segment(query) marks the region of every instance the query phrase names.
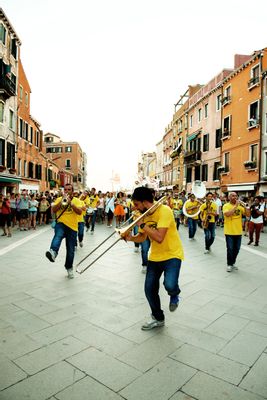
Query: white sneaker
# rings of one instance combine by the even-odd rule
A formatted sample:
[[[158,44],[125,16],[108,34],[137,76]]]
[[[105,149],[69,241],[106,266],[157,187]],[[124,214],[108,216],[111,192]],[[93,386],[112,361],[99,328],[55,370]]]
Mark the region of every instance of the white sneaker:
[[[227,268],[227,272],[232,272],[232,268],[234,268],[230,265],[228,265]]]
[[[147,270],[147,268],[148,267],[144,266],[142,268],[142,273],[145,274],[146,274]]]
[[[205,249],[204,254],[209,254],[210,252],[210,250],[206,250]]]
[[[165,321],[163,320],[164,321],[160,321],[156,320],[152,315],[152,320],[149,321],[142,325],[141,329],[144,330],[149,330],[153,329],[157,327],[163,327],[165,325]]]
[[[69,279],[73,279],[74,277],[73,269],[72,268],[67,270],[68,276]]]
[[[47,254],[45,254],[47,258],[48,258],[50,262],[55,262],[56,256],[57,256],[56,252],[52,249],[50,249],[50,250],[45,253]]]
[[[82,248],[83,246],[83,242],[81,242],[83,241],[79,242],[79,246]]]
[[[234,270],[238,270],[238,265],[237,267],[234,263],[233,268]]]
[[[135,253],[139,253],[139,247],[134,247],[134,251]]]

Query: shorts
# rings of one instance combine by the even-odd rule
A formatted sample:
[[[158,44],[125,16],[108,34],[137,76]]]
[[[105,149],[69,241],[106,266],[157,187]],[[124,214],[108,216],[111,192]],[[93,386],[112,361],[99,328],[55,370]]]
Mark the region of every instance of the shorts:
[[[29,213],[28,209],[23,209],[21,210],[20,211],[20,219],[27,219],[29,215]]]
[[[9,227],[11,226],[11,214],[1,214],[1,226],[4,227],[5,227],[6,224],[8,228]]]

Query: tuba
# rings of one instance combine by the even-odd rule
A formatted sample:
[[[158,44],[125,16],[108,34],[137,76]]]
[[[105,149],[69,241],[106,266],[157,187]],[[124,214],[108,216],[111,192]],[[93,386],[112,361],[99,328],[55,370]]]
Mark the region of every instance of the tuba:
[[[192,185],[192,194],[194,194],[196,198],[196,199],[199,203],[199,205],[203,204],[203,201],[200,200],[205,197],[206,193],[206,188],[203,182],[199,181],[195,181]],[[190,200],[188,200],[184,203],[183,208],[183,213],[186,217],[191,218],[193,218],[197,216],[200,212],[200,206],[195,214],[188,214],[186,210],[186,203]]]

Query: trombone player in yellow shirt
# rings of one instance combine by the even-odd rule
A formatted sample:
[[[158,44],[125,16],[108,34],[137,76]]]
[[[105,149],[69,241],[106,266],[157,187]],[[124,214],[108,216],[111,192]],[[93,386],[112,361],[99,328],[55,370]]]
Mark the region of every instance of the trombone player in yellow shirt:
[[[215,218],[217,214],[217,204],[212,201],[213,197],[213,194],[209,191],[206,195],[206,201],[200,207],[200,218],[202,222],[202,226],[204,230],[205,240],[205,249],[204,254],[206,254],[210,253],[211,249],[210,249],[215,239]]]

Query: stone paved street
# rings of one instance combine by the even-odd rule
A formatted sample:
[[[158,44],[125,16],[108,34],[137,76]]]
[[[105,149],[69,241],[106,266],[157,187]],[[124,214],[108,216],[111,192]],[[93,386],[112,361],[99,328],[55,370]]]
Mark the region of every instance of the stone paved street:
[[[76,274],[74,280],[68,280],[63,266],[65,254],[64,242],[55,264],[49,262],[44,255],[49,246],[53,232],[50,226],[27,232],[14,231],[13,238],[0,237],[0,400],[86,400],[120,400],[191,400],[254,400],[267,399],[267,234],[262,234],[259,248],[247,246],[247,238],[243,238],[243,245],[238,258],[238,271],[226,273],[226,252],[222,229],[218,228],[212,254],[204,255],[204,234],[199,228],[194,242],[188,242],[186,227],[181,226],[180,230],[186,257],[180,276],[181,298],[178,310],[172,314],[168,310],[168,296],[161,287],[161,295],[167,326],[144,332],[140,328],[141,324],[149,318],[149,308],[143,292],[144,275],[141,271],[141,255],[134,252],[133,243],[120,242],[82,275]],[[97,225],[95,234],[86,233],[84,248],[76,250],[76,262],[112,232],[105,225]]]

